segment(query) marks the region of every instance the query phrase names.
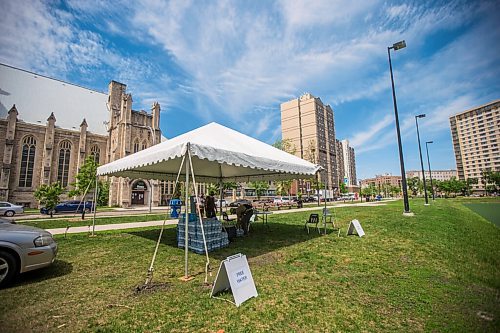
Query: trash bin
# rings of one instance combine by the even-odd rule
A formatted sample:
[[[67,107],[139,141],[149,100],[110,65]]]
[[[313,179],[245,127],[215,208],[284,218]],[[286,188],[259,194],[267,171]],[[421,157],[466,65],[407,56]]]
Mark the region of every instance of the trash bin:
[[[179,199],[171,199],[169,204],[171,208],[171,212],[170,216],[173,218],[178,218],[181,209],[182,201]]]

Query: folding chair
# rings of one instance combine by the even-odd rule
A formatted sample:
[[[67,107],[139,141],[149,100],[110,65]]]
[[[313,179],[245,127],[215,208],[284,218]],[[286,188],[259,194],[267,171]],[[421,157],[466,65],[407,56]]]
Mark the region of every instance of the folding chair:
[[[334,230],[338,230],[340,234],[340,228],[336,228],[335,225],[334,215],[330,212],[328,208],[323,208],[322,213],[322,224],[325,228],[325,234],[326,232],[326,226],[329,222],[332,226],[333,231]]]
[[[319,222],[319,214],[310,214],[309,218],[305,223],[305,228],[307,229],[308,235],[309,233],[309,224],[315,224],[315,225],[317,229],[319,234],[320,234],[320,230],[318,226]]]

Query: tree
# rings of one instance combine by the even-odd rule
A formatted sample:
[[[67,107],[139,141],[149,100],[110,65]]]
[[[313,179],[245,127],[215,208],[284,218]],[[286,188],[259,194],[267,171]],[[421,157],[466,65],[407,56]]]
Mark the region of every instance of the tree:
[[[285,139],[281,140],[276,140],[274,144],[273,145],[274,147],[289,153],[293,155],[295,154],[297,149],[290,139]]]
[[[79,170],[76,176],[76,181],[72,183],[73,189],[69,191],[68,196],[80,196],[91,193],[92,190],[95,190],[95,179],[97,172],[98,163],[95,161],[93,156],[88,156],[85,160],[83,165]],[[98,180],[98,197],[97,204],[103,206],[108,205],[109,195],[109,182],[107,181]],[[86,200],[83,197],[82,200]]]
[[[344,194],[348,192],[346,186],[344,182],[340,182],[339,185],[340,193]]]
[[[421,186],[421,182],[422,183],[418,177],[412,177],[407,180],[407,184],[408,188],[412,193],[413,196],[416,196],[420,190]]]
[[[42,205],[46,208],[52,218],[53,216],[53,211],[59,202],[59,196],[63,193],[63,189],[59,182],[57,182],[49,185],[43,184],[34,192],[34,196],[40,203]]]
[[[495,188],[500,187],[500,172],[498,171],[494,171],[490,169],[483,169],[481,172],[481,181],[485,190],[485,194],[487,192],[493,193],[497,189]]]
[[[255,189],[256,193],[257,199],[260,200],[260,197],[267,192],[267,190],[269,187],[269,183],[266,181],[257,181],[253,182],[250,182],[249,184],[251,188]]]
[[[463,190],[463,194],[468,196],[469,195],[471,194],[472,190],[472,185],[474,184],[478,184],[478,179],[476,178],[467,178],[469,179],[465,180],[465,186]]]
[[[290,139],[285,139],[281,140],[277,140],[273,145],[274,147],[284,151],[293,155],[296,153],[296,147],[292,142]],[[293,180],[285,180],[283,181],[277,181],[275,182],[276,190],[277,194],[282,195],[288,195],[292,185]]]

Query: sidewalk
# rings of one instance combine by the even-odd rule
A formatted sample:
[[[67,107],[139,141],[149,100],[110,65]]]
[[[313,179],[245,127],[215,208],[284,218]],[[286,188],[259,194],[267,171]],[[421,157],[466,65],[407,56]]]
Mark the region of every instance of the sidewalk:
[[[161,226],[163,223],[163,221],[149,221],[147,222],[138,222],[124,223],[101,225],[95,225],[95,232],[102,231],[117,230],[138,228],[156,226]],[[76,233],[92,233],[92,226],[71,227],[67,228],[46,229],[53,235],[63,234],[67,233],[69,234]],[[178,220],[175,219],[171,220],[167,220],[164,225],[173,225],[177,224]]]
[[[123,223],[100,225],[95,225],[95,232],[101,231],[118,230],[157,226],[161,226],[164,221],[149,221],[147,222],[137,222]],[[69,233],[67,234],[92,232],[92,226],[83,226],[79,227],[61,228],[51,229],[47,229],[47,231],[54,235]],[[397,200],[395,198],[390,200],[369,202],[366,203],[344,204],[327,205],[327,209],[348,207],[365,206],[384,206],[385,202]],[[272,211],[272,214],[283,214],[299,212],[313,211],[325,208],[323,203],[321,206],[306,207],[298,209],[280,210]],[[170,219],[165,222],[165,225],[176,225],[178,221],[177,219]],[[236,217],[234,214],[230,217]]]

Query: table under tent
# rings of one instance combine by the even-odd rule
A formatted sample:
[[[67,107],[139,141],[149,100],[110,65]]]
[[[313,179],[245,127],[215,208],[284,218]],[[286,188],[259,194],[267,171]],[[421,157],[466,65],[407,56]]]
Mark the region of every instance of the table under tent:
[[[198,210],[198,218],[192,218],[188,213],[189,192],[193,190],[195,197],[198,198],[196,183],[209,183],[238,182],[301,179],[315,177],[321,167],[241,133],[216,123],[211,123],[136,153],[99,167],[97,171],[97,176],[129,177],[133,179],[140,178],[175,181],[175,187],[181,179],[185,181],[185,214],[181,214],[179,222],[184,228],[182,235],[189,235],[189,228],[196,228],[196,232],[201,232],[203,240],[203,246],[206,257],[206,274],[210,267],[207,244],[207,234],[200,211]],[[185,263],[185,279],[188,279],[188,237],[184,237]],[[164,224],[161,230],[148,274],[148,279],[151,278],[153,266],[163,230]],[[184,216],[188,216],[188,223],[184,223]]]

